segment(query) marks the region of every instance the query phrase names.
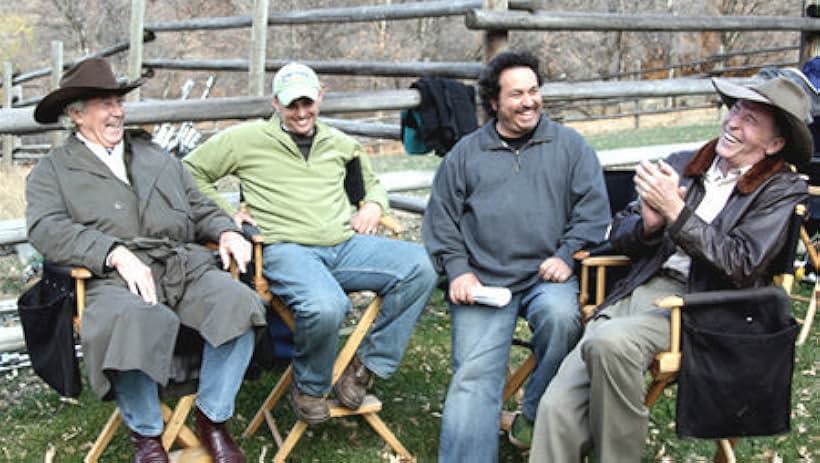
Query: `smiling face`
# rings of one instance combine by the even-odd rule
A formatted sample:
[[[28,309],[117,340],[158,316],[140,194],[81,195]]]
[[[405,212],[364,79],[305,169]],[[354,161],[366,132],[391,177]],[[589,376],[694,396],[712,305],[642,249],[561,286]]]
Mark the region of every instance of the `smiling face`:
[[[124,121],[123,98],[120,94],[100,97],[94,97],[86,100],[82,110],[69,110],[69,116],[77,126],[79,132],[89,140],[101,145],[106,148],[112,148],[122,140],[124,131]]]
[[[491,101],[492,106],[497,112],[497,121],[496,128],[501,135],[508,138],[519,138],[534,130],[539,121],[542,105],[542,100],[535,71],[528,67],[514,67],[503,70],[499,76],[499,95]]]
[[[739,168],[755,164],[766,156],[775,154],[781,150],[785,144],[785,139],[780,135],[776,122],[774,109],[764,104],[745,100],[737,100],[730,109],[722,124],[722,131],[716,147],[717,154],[721,157],[729,168]]]
[[[292,101],[286,106],[282,105],[275,96],[273,102],[273,106],[280,115],[283,124],[287,131],[304,136],[310,135],[314,130],[322,97],[321,92],[316,101],[306,97],[298,98]]]

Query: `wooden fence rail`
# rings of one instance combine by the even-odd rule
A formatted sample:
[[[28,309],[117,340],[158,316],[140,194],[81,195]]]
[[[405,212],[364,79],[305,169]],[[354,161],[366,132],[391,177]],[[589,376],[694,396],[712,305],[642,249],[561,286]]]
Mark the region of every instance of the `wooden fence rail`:
[[[779,16],[675,16],[668,14],[627,14],[584,12],[539,12],[534,14],[512,11],[482,10],[477,9],[467,12],[465,20],[467,28],[485,30],[505,30],[618,31],[666,31],[670,32],[721,31],[751,31],[772,30],[820,32],[820,19],[807,17]]]
[[[364,22],[413,19],[462,15],[473,9],[482,8],[483,0],[448,0],[369,6],[360,6],[314,9],[294,11],[278,11],[270,12],[268,19],[269,26]],[[229,29],[250,27],[253,21],[251,15],[203,18],[145,23],[145,29],[155,32],[168,32]],[[511,0],[507,3],[511,9],[529,10],[534,8],[534,2],[527,0]]]
[[[64,70],[83,60],[93,57],[108,57],[127,50],[130,48],[129,42],[121,42],[112,46],[87,55],[75,60],[64,63],[62,69]],[[13,77],[12,85],[18,85],[28,81],[47,76],[52,73],[52,67],[47,67],[34,70],[19,74]],[[150,31],[145,31],[143,35],[143,42],[147,43],[155,40],[155,34]]]
[[[395,77],[409,77],[432,76],[467,79],[477,79],[483,65],[476,62],[439,62],[407,61],[399,63],[376,61],[342,60],[322,61],[300,60],[300,62],[309,66],[320,74],[330,74],[364,76]],[[248,72],[250,65],[250,61],[245,59],[145,59],[142,65],[147,68],[198,71],[213,71]],[[275,72],[292,60],[277,60],[266,60],[264,69],[268,72]]]
[[[261,97],[217,97],[205,99],[125,102],[126,124],[139,125],[163,122],[208,121],[232,119],[266,118],[272,114],[271,100],[269,96]],[[322,110],[323,114],[329,114],[402,109],[415,107],[420,104],[420,96],[417,90],[401,90],[327,93],[323,101]],[[0,109],[0,133],[17,135],[64,129],[58,123],[45,125],[36,123],[33,119],[33,108],[28,108]]]
[[[224,97],[195,100],[169,100],[126,103],[126,123],[139,125],[162,122],[207,121],[269,117],[272,112],[269,96],[257,97]],[[710,94],[715,92],[709,79],[680,78],[654,81],[603,81],[579,83],[557,82],[544,84],[540,89],[545,101],[591,99],[662,97]],[[327,94],[323,102],[322,113],[331,114],[408,109],[420,105],[420,95],[415,89],[360,92],[332,92]],[[33,120],[31,108],[0,109],[0,134],[25,134],[63,129],[59,124],[41,125]],[[756,82],[756,78],[736,78],[731,80],[743,86]]]

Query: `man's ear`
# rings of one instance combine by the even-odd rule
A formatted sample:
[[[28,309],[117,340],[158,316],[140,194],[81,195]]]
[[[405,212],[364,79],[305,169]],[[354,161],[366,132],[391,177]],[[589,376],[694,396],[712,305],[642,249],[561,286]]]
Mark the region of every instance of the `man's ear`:
[[[272,107],[274,108],[277,113],[281,113],[282,106],[277,97],[273,95],[271,102]]]
[[[498,110],[498,98],[496,97],[494,97],[490,99],[490,104],[492,109],[497,112]]]
[[[75,109],[72,108],[68,109],[68,116],[74,124],[78,126],[80,125],[82,121],[83,111],[82,111]]]
[[[785,145],[785,138],[781,136],[777,136],[772,139],[768,144],[766,148],[766,155],[773,155],[781,151]]]

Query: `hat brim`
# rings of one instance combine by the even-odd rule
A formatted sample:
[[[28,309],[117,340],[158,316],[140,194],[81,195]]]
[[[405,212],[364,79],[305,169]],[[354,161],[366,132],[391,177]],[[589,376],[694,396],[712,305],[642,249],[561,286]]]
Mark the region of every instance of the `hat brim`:
[[[804,122],[787,111],[780,108],[762,94],[743,86],[735,84],[723,79],[713,78],[712,83],[725,105],[731,108],[738,99],[761,103],[771,106],[782,116],[782,120],[788,126],[780,128],[788,133],[783,134],[786,144],[780,153],[785,160],[797,166],[803,166],[811,160],[814,149],[813,137],[808,127]]]
[[[308,98],[313,101],[317,101],[320,92],[319,89],[309,86],[301,86],[298,87],[286,89],[278,93],[276,96],[278,100],[283,106],[287,106],[296,99],[303,98]]]
[[[57,122],[65,107],[75,101],[107,95],[123,95],[128,93],[141,85],[144,81],[139,80],[114,88],[86,87],[69,87],[57,89],[46,95],[36,106],[34,112],[34,120],[40,123],[52,123]]]

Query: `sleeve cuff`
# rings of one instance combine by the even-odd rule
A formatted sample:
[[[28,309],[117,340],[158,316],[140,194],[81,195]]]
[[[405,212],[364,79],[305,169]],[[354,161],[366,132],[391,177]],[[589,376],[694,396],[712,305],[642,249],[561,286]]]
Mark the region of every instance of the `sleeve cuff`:
[[[456,258],[452,258],[445,262],[444,265],[446,274],[449,281],[453,280],[457,277],[466,273],[472,272],[472,269],[470,267],[466,258],[458,257]]]

